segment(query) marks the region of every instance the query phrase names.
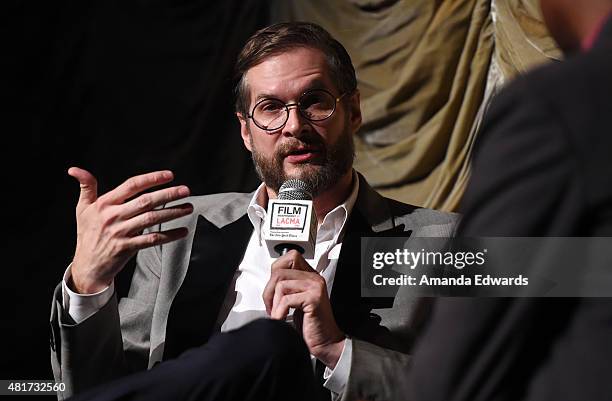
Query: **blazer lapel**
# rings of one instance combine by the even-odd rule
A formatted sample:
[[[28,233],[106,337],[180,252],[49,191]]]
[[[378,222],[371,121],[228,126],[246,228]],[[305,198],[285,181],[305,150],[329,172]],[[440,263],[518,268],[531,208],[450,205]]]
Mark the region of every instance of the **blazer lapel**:
[[[227,293],[229,284],[243,256],[253,229],[247,214],[237,220],[221,228],[215,225],[202,216],[199,216],[193,240],[189,263],[185,278],[170,308],[167,325],[163,359],[166,360],[177,356],[187,349],[204,345],[213,332],[219,311]]]

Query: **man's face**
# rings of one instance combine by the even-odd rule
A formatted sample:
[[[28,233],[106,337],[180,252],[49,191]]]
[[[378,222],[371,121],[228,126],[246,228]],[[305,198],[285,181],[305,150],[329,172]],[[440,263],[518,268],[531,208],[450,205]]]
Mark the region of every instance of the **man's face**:
[[[285,180],[296,177],[310,184],[315,196],[331,187],[351,169],[354,155],[353,136],[361,124],[361,115],[359,107],[359,95],[357,91],[354,95],[348,94],[339,102],[333,115],[324,121],[312,122],[303,117],[295,107],[290,109],[289,117],[284,127],[276,131],[270,132],[257,127],[251,119],[238,115],[241,125],[241,134],[245,145],[252,155],[257,172],[266,185],[276,192]],[[310,48],[297,48],[276,56],[272,56],[247,71],[246,80],[250,95],[250,109],[261,98],[275,98],[287,103],[296,103],[305,91],[315,89],[325,89],[335,97],[341,96],[331,79],[326,58],[321,51]]]

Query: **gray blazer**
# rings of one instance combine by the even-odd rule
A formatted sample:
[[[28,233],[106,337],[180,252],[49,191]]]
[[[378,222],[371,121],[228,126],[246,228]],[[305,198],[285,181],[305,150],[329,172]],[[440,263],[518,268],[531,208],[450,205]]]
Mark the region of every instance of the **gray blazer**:
[[[187,348],[205,343],[209,336],[220,329],[216,325],[229,284],[246,248],[252,229],[245,212],[253,194],[224,193],[188,198],[194,207],[194,213],[156,228],[165,230],[186,225],[190,233],[183,239],[139,252],[129,294],[118,301],[116,295],[98,312],[79,324],[75,324],[63,308],[61,283],[55,290],[51,313],[51,359],[55,380],[66,384],[66,390],[57,397],[63,399],[95,385],[132,372],[150,368],[159,362],[176,356]],[[360,187],[356,203],[348,222],[331,295],[332,308],[339,327],[353,338],[352,365],[342,400],[363,398],[401,400],[403,395],[396,393],[410,360],[409,351],[423,311],[424,303],[400,293],[392,299],[364,299],[360,297],[359,267],[347,267],[359,263],[359,240],[361,236],[392,235],[418,237],[453,237],[459,219],[457,215],[407,205],[381,196],[359,175]],[[194,310],[198,310],[198,319],[192,318]],[[201,310],[201,305],[208,305],[208,310]],[[198,309],[194,309],[194,302],[199,302]]]

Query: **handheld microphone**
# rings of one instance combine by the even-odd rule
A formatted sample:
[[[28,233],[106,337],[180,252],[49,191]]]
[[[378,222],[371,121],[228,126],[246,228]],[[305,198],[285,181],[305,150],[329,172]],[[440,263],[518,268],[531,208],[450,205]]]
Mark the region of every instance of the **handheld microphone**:
[[[266,242],[269,254],[274,258],[285,254],[290,250],[296,250],[303,254],[304,258],[309,259],[314,258],[314,253],[316,240],[317,220],[313,205],[311,188],[304,182],[297,179],[291,179],[284,182],[279,189],[278,198],[269,201],[266,217],[263,237]]]

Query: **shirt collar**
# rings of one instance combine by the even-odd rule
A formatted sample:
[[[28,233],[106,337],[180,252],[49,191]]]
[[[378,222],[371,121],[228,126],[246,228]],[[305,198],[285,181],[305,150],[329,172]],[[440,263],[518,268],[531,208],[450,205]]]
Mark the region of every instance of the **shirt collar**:
[[[262,205],[266,205],[268,200],[268,196],[266,190],[265,184],[261,183],[255,191],[247,209],[247,214],[254,228],[256,235],[261,243],[261,228],[264,222],[266,214],[266,209]]]
[[[359,189],[359,178],[353,169],[352,178],[352,188],[351,192],[345,201],[337,206],[326,214],[322,221],[321,226],[317,229],[321,230],[324,229],[333,233],[333,237],[337,238],[343,230],[347,220],[355,204]],[[255,191],[247,209],[247,214],[253,226],[259,242],[262,242],[261,231],[266,215],[266,209],[263,205],[267,206],[268,197],[264,183],[261,183]],[[317,236],[317,241],[320,239]]]
[[[345,201],[327,213],[318,229],[318,234],[324,234],[321,238],[317,234],[317,241],[321,240],[332,239],[335,243],[343,231],[349,216],[355,204],[359,188],[359,180],[355,171],[353,169],[352,180],[352,188],[351,192]],[[330,233],[333,237],[331,238],[326,238]]]

